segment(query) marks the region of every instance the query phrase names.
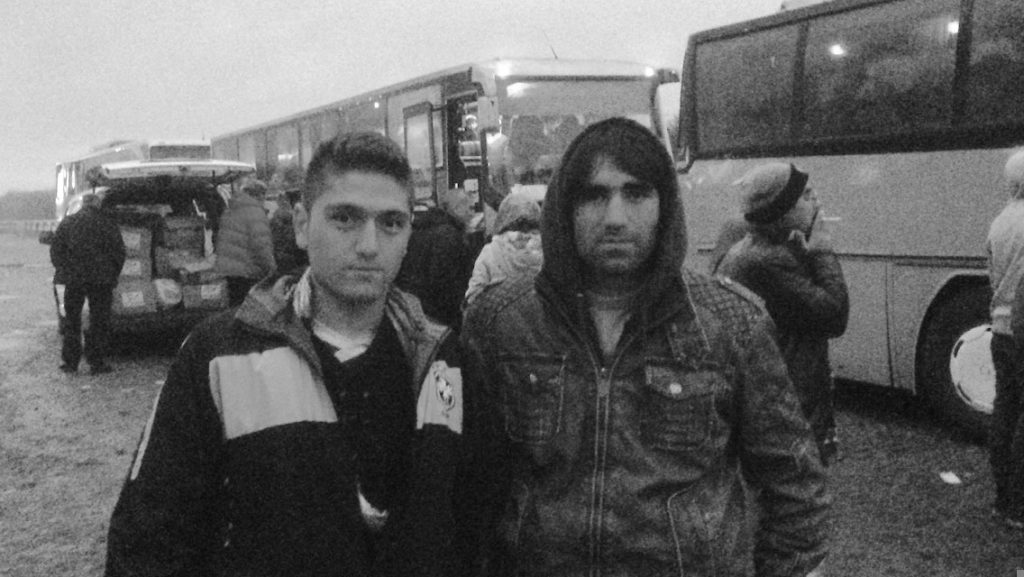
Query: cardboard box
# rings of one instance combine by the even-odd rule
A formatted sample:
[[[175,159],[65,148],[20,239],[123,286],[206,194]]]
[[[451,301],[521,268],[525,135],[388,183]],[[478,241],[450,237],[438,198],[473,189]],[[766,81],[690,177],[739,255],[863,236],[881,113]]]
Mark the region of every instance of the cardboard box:
[[[120,230],[126,251],[127,257],[144,257],[148,258],[151,256],[152,242],[152,233],[149,229],[141,227],[121,225]]]
[[[185,217],[167,217],[163,218],[162,245],[167,248],[174,250],[186,250],[202,256],[205,254],[205,237],[204,220],[197,216],[189,216]]]
[[[156,290],[152,282],[148,280],[121,280],[114,290],[112,310],[113,314],[121,316],[157,312],[157,303]]]
[[[152,261],[150,257],[134,256],[126,258],[120,274],[120,279],[127,280],[143,280],[148,281],[152,279]]]
[[[212,283],[193,285],[182,285],[182,292],[183,302],[186,309],[206,309],[213,310],[226,308],[228,304],[227,281],[223,279]]]
[[[192,250],[182,249],[171,249],[164,247],[158,246],[153,249],[154,255],[154,262],[157,278],[164,278],[180,280],[181,275],[180,271],[186,267],[193,264],[203,262],[203,256]]]

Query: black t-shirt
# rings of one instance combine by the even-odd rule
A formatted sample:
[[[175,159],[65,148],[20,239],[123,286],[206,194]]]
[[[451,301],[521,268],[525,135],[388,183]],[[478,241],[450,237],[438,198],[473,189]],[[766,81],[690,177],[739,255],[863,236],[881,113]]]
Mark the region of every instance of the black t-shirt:
[[[314,336],[313,341],[323,367],[326,388],[335,407],[343,432],[356,452],[357,474],[362,495],[377,509],[391,511],[404,505],[408,493],[412,438],[415,428],[415,409],[416,401],[412,384],[412,370],[392,323],[386,319],[381,324],[372,342],[364,353],[343,363],[334,358],[335,348]]]

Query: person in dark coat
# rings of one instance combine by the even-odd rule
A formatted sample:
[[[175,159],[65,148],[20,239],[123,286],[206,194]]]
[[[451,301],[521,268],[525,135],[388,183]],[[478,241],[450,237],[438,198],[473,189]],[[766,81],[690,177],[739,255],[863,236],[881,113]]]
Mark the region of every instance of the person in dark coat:
[[[282,273],[293,273],[300,270],[308,265],[308,257],[305,251],[297,246],[293,222],[293,213],[295,205],[301,198],[301,189],[296,188],[287,190],[283,195],[284,201],[278,203],[278,207],[270,219],[270,226],[273,243],[274,258],[278,271]]]
[[[65,315],[62,334],[62,361],[61,370],[67,373],[76,373],[83,353],[82,342],[82,312],[85,302],[89,303],[89,328],[84,337],[84,354],[93,374],[110,372],[112,368],[106,362],[107,349],[109,340],[113,292],[126,258],[126,251],[119,228],[115,221],[100,208],[101,198],[90,192],[82,197],[82,209],[61,221],[56,230],[50,249],[51,261],[56,271],[54,283],[66,286],[64,299]]]
[[[849,301],[846,283],[813,189],[807,186],[808,175],[791,164],[771,163],[754,168],[739,181],[744,205],[744,217],[751,227],[750,233],[731,248],[716,271],[742,284],[762,298],[778,330],[778,340],[806,416],[815,435],[823,463],[829,464],[837,452],[833,399],[833,383],[828,355],[828,340],[842,335],[846,329],[849,313]]]
[[[411,231],[413,188],[411,169],[401,149],[389,138],[370,132],[343,134],[320,144],[310,162],[303,200],[294,213],[298,241],[309,253],[310,265],[302,274],[267,278],[250,291],[242,305],[209,318],[193,330],[173,362],[140,441],[111,518],[107,543],[106,577],[266,576],[445,577],[459,574],[455,535],[456,474],[462,449],[463,385],[472,386],[461,370],[459,346],[450,330],[426,319],[415,297],[393,287]]]
[[[398,286],[417,296],[422,303],[424,311],[428,316],[445,325],[457,330],[461,324],[462,304],[476,258],[483,246],[468,229],[468,224],[473,215],[471,201],[468,194],[462,189],[451,189],[444,196],[441,207],[419,208],[414,214],[412,238],[397,281]]]

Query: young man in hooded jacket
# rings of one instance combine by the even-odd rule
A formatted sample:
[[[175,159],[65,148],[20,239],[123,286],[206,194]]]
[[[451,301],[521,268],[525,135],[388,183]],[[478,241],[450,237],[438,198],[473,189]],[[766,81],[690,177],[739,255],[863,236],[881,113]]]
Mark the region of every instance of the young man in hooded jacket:
[[[544,200],[542,224],[544,263],[536,279],[503,284],[480,296],[468,309],[462,336],[472,363],[484,371],[481,391],[466,427],[488,432],[476,450],[479,486],[466,492],[479,498],[478,508],[493,504],[494,524],[481,528],[478,562],[487,565],[492,575],[733,575],[806,576],[825,558],[829,498],[817,451],[774,339],[772,322],[757,299],[745,290],[681,268],[686,246],[682,205],[672,161],[652,131],[630,120],[615,117],[587,127],[568,148]],[[760,506],[759,527],[753,532],[745,480],[754,486]]]
[[[310,264],[301,277],[268,278],[253,289],[241,306],[201,324],[185,341],[159,395],[110,521],[106,576],[361,576],[450,575],[453,567],[453,484],[460,453],[462,425],[462,376],[456,342],[449,329],[427,320],[416,298],[393,287],[410,234],[413,191],[410,165],[396,144],[376,133],[355,133],[320,144],[310,164],[302,202],[295,214],[298,244],[308,250]]]

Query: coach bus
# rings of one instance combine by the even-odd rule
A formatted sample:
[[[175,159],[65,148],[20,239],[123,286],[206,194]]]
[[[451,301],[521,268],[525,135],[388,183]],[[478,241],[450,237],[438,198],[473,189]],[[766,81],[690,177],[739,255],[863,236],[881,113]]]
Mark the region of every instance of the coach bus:
[[[81,193],[91,188],[90,173],[98,171],[100,166],[107,163],[134,160],[205,160],[211,158],[211,145],[208,141],[191,140],[171,141],[117,140],[94,147],[88,153],[66,161],[57,163],[56,174],[55,217],[59,222],[69,210],[68,201],[80,197]]]
[[[807,172],[827,214],[840,218],[833,235],[849,287],[852,308],[847,334],[833,342],[832,361],[839,378],[913,390],[953,422],[977,433],[983,432],[994,398],[994,377],[989,350],[988,308],[990,299],[985,242],[989,224],[1009,199],[1002,181],[1004,162],[1024,140],[1024,8],[1022,0],[836,0],[693,34],[689,41],[683,67],[680,124],[682,181],[694,262],[703,267],[723,220],[739,214],[735,181],[752,166],[768,161],[792,162]]]
[[[675,79],[678,74],[631,62],[546,59],[502,59],[455,66],[211,139],[215,157],[255,163],[259,178],[288,185],[297,184],[318,143],[340,132],[375,131],[391,138],[405,150],[414,171],[417,204],[436,205],[439,191],[462,187],[472,194],[495,192],[499,195],[519,189],[540,194],[565,146],[585,125],[610,116],[629,116],[654,129],[658,115],[651,113],[658,84]]]

